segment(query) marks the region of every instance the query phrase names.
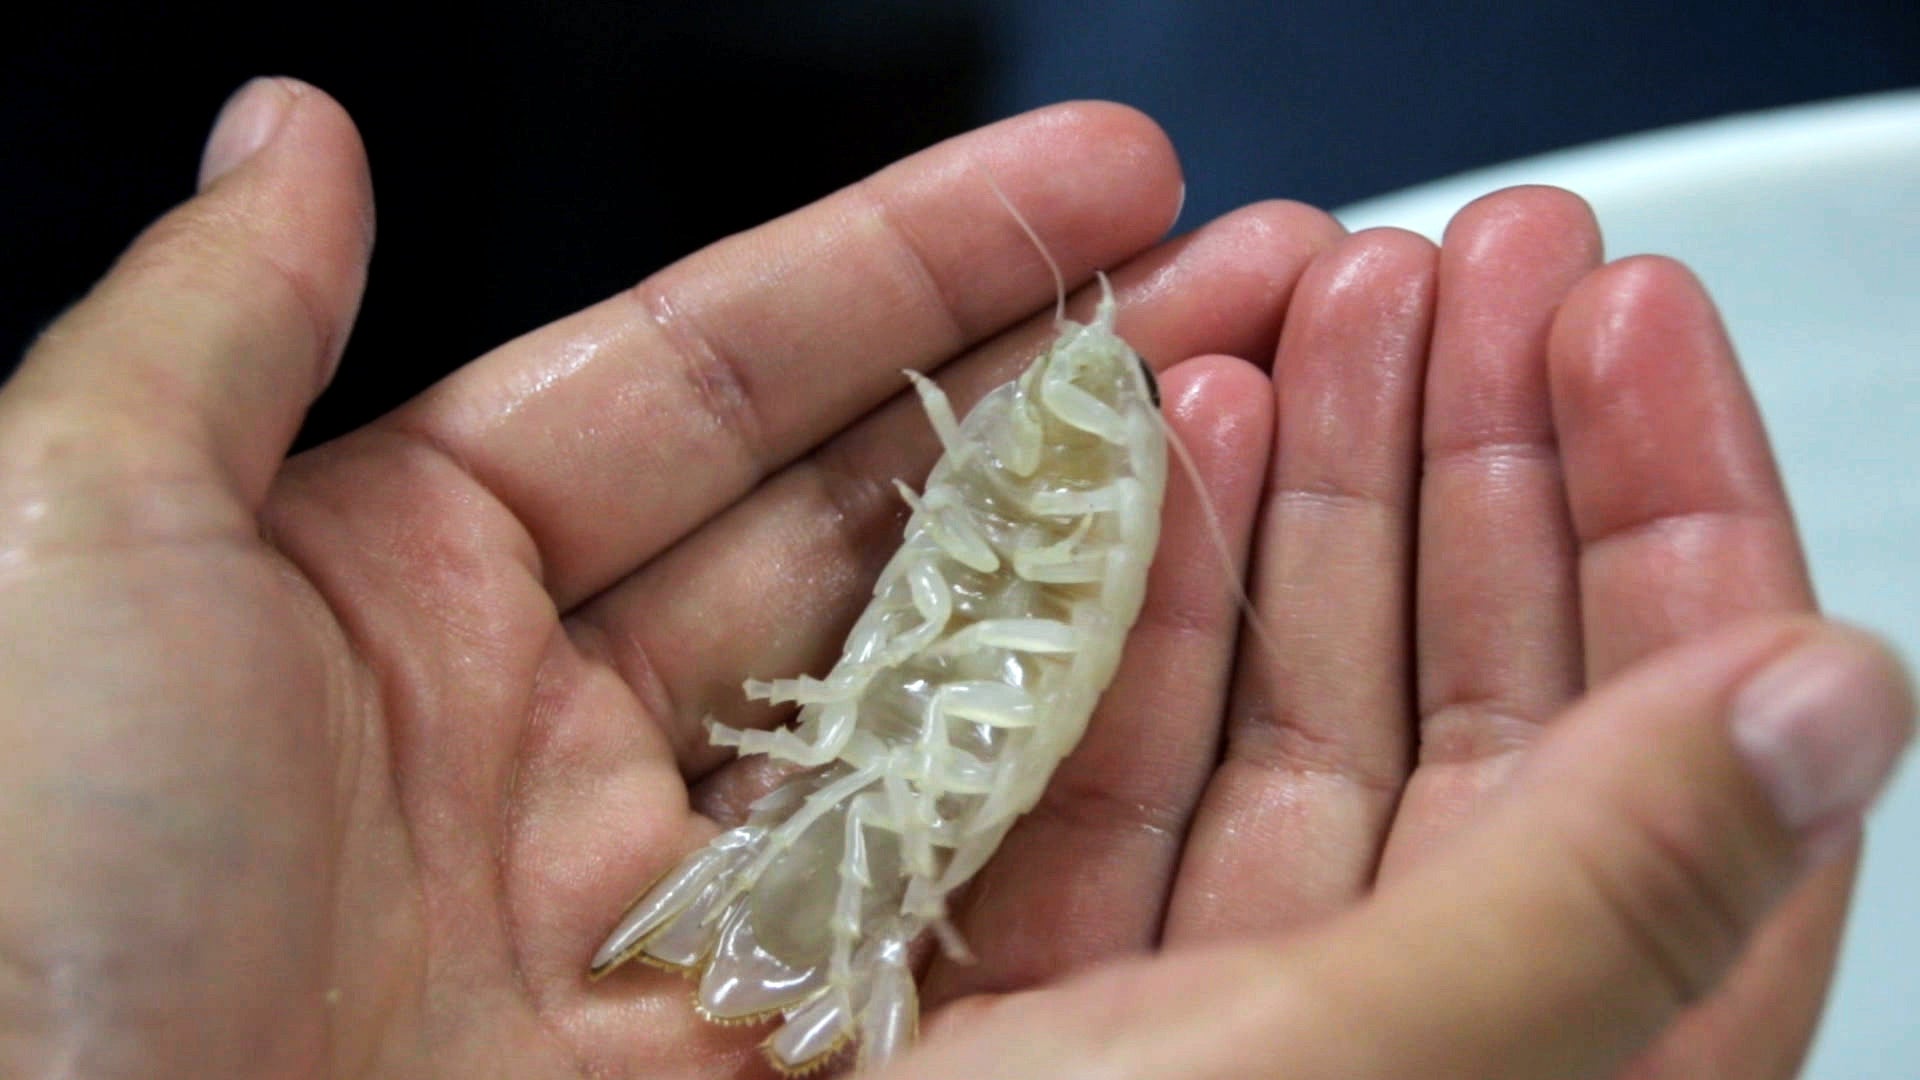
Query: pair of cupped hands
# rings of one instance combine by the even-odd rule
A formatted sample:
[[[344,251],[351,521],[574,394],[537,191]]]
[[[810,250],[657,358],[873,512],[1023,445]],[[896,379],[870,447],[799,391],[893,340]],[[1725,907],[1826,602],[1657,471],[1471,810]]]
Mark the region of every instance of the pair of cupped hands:
[[[143,234],[98,286],[37,341],[0,398],[0,1064],[5,1076],[754,1077],[757,1030],[702,1023],[681,979],[638,968],[589,984],[587,960],[631,898],[756,795],[765,775],[706,746],[701,720],[774,723],[742,705],[740,680],[824,669],[898,535],[895,476],[918,482],[938,451],[899,371],[932,371],[963,408],[1051,337],[1049,272],[992,188],[996,183],[1078,283],[1111,269],[1123,333],[1160,371],[1167,419],[1195,457],[1237,568],[1224,565],[1193,487],[1176,470],[1144,612],[1085,740],[955,911],[977,964],[929,963],[922,1042],[887,1077],[1766,1078],[1792,1074],[1819,1014],[1845,913],[1861,817],[1907,740],[1913,705],[1900,665],[1866,635],[1821,621],[1763,430],[1709,298],[1681,265],[1653,257],[1606,263],[1588,208],[1557,189],[1504,190],[1462,209],[1438,247],[1403,231],[1350,234],[1302,204],[1256,204],[1166,241],[1183,189],[1172,149],[1148,119],[1110,104],[1051,107],[953,139],[479,358],[368,428],[286,461],[300,417],[334,372],[361,293],[374,228],[367,166],[349,117],[326,95],[291,80],[258,80],[228,103],[206,148],[199,193]],[[1265,633],[1243,633],[1229,574],[1242,572]]]

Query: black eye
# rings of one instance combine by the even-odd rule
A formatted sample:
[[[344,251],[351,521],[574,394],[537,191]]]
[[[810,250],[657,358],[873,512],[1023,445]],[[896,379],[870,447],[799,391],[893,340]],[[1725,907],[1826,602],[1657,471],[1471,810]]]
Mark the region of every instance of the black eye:
[[[1142,357],[1135,353],[1134,358],[1140,369],[1146,381],[1151,402],[1156,409],[1160,407],[1161,401],[1159,386],[1154,373]]]

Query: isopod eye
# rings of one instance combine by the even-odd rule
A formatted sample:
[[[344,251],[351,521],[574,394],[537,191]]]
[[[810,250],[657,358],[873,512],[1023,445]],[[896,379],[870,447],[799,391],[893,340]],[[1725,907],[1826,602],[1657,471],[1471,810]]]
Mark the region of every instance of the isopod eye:
[[[1158,383],[1154,373],[1148,364],[1137,352],[1132,355],[1139,366],[1147,384],[1150,401],[1157,410],[1161,404],[1161,398]]]

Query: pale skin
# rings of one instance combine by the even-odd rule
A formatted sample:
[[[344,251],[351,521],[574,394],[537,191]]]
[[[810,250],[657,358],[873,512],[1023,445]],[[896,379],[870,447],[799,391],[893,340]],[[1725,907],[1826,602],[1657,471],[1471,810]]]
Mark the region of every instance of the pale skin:
[[[1107,267],[1121,296],[1120,329],[1161,372],[1167,416],[1197,460],[1272,646],[1245,635],[1190,487],[1177,473],[1146,610],[1089,736],[956,911],[980,963],[930,961],[924,1045],[888,1076],[1786,1077],[1801,1059],[1824,997],[1853,871],[1859,798],[1801,828],[1728,743],[1728,705],[1772,660],[1813,650],[1862,702],[1832,729],[1897,750],[1913,708],[1897,664],[1862,634],[1820,622],[1767,443],[1710,300],[1682,266],[1646,257],[1606,265],[1588,209],[1554,189],[1507,190],[1464,208],[1439,247],[1398,231],[1352,235],[1303,205],[1261,203],[1164,242],[1182,184],[1164,135],[1119,106],[1063,105],[962,136],[474,360],[403,409],[334,443],[283,461],[302,413],[333,371],[357,306],[372,236],[371,186],[352,122],[324,93],[284,80],[253,85],[211,143],[203,192],[144,234],[97,288],[35,343],[0,405],[0,1072],[10,1076],[762,1077],[756,1031],[701,1023],[675,976],[633,968],[589,984],[586,961],[628,902],[758,790],[759,773],[704,745],[700,721],[776,722],[741,705],[740,680],[823,669],[898,533],[895,475],[917,482],[938,450],[899,369],[932,371],[963,409],[1049,334],[1049,273],[984,181],[991,175],[1079,284]]]

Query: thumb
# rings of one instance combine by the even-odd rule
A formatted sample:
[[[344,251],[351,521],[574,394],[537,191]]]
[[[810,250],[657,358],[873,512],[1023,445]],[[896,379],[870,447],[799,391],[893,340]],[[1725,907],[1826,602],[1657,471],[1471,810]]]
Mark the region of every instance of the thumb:
[[[1368,1042],[1313,1076],[1574,1077],[1611,1075],[1686,1006],[1710,992],[1769,908],[1807,866],[1845,847],[1911,734],[1914,704],[1908,679],[1888,651],[1860,632],[1808,619],[1771,619],[1664,652],[1589,696],[1565,716],[1486,823],[1340,924],[1302,943],[1288,976],[1321,995],[1308,1011],[1322,1031],[1366,1031]]]
[[[1319,1080],[1572,1080],[1613,1076],[1685,1006],[1710,991],[1772,903],[1808,865],[1844,847],[1911,734],[1914,702],[1900,664],[1869,636],[1811,619],[1769,619],[1661,653],[1591,694],[1562,717],[1508,794],[1480,825],[1356,909],[1315,929],[1271,943],[1218,947],[1113,968],[1058,987],[949,1009],[926,1047],[889,1076],[1153,1077]]]
[[[250,509],[258,505],[311,400],[329,380],[359,303],[371,243],[372,209],[365,159],[357,133],[341,107],[311,86],[289,79],[256,79],[237,91],[223,109],[204,152],[198,194],[147,229],[96,288],[41,335],[0,397],[0,489],[12,489],[21,480],[99,495],[102,484],[138,488],[213,480]]]

